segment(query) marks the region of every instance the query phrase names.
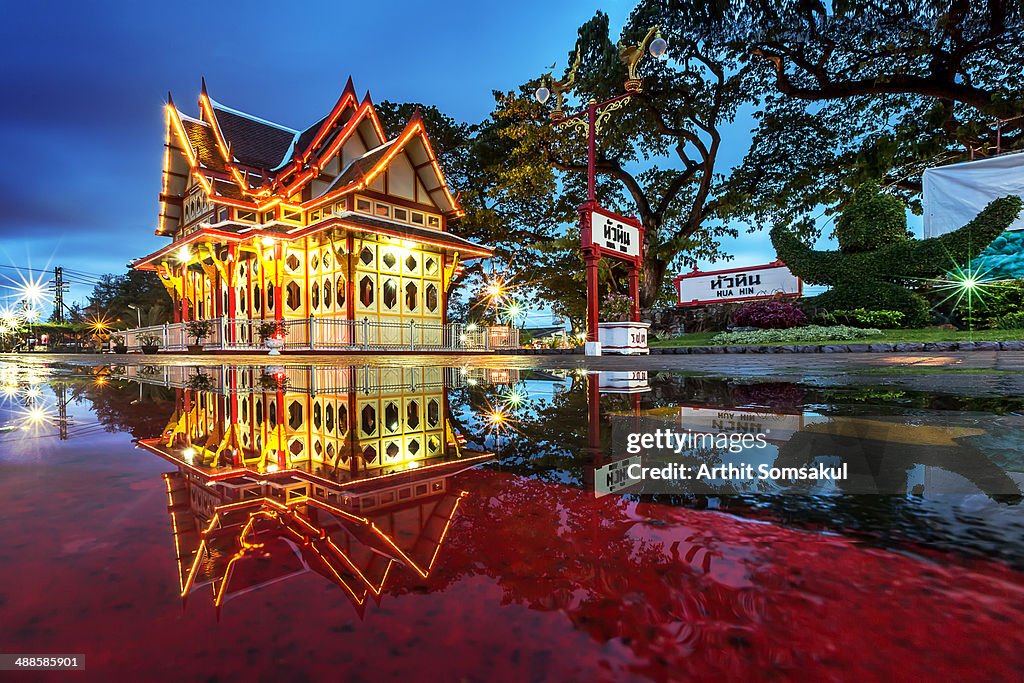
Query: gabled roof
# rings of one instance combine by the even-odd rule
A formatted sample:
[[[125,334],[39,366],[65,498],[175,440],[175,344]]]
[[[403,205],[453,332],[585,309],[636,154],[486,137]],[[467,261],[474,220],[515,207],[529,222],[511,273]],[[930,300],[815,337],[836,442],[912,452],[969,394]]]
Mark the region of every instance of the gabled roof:
[[[299,132],[289,128],[231,109],[211,100],[212,110],[224,139],[230,148],[235,160],[249,167],[260,169],[270,169],[278,167],[283,161],[290,150]]]

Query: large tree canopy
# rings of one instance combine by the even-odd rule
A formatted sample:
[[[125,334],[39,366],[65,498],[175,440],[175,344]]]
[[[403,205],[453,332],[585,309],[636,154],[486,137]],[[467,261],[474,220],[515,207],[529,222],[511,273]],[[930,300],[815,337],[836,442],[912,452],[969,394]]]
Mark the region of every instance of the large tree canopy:
[[[869,179],[879,179],[902,194],[919,210],[920,175],[929,166],[1024,147],[1024,83],[1020,76],[1024,45],[1020,5],[1004,0],[919,0],[912,2],[845,0],[830,3],[802,0],[767,2],[675,0],[672,4],[679,17],[730,44],[736,56],[748,58],[747,87],[763,97],[751,150],[731,180],[732,197],[757,224],[786,224],[813,235],[822,205],[835,211],[852,195],[848,190]]]

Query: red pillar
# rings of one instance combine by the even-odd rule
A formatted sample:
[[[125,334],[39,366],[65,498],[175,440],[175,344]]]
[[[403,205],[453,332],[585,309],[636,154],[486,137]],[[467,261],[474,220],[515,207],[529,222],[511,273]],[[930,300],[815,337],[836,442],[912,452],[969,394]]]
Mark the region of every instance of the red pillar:
[[[274,246],[273,259],[274,257],[275,280],[276,282],[274,292],[274,317],[275,321],[282,321],[284,312],[283,309],[283,287],[282,266],[283,248],[281,243],[277,242]]]

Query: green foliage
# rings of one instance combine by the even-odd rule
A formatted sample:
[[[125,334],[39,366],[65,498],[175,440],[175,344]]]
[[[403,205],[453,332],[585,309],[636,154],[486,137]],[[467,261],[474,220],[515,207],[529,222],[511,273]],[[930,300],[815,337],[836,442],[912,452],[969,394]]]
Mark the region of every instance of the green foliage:
[[[902,311],[888,310],[870,310],[862,308],[850,310],[837,310],[821,313],[818,318],[822,324],[831,325],[847,325],[855,327],[868,328],[893,329],[902,327],[902,323],[906,316]]]
[[[272,321],[268,320],[259,324],[257,328],[258,335],[261,341],[265,341],[270,338],[277,336],[283,336],[287,333],[283,321]]]
[[[908,239],[906,215],[906,207],[899,198],[882,192],[876,182],[870,181],[858,187],[854,193],[850,203],[837,220],[835,233],[841,252],[852,253],[875,250],[883,246]]]
[[[754,226],[784,225],[804,238],[818,233],[822,206],[830,213],[841,209],[851,196],[844,190],[879,177],[910,201],[914,211],[920,211],[921,174],[928,166],[968,159],[972,150],[992,151],[997,143],[994,121],[1024,115],[1024,81],[1020,77],[1024,46],[1020,4],[987,0],[976,2],[801,2],[794,0],[755,3],[742,0],[679,0],[671,4],[693,28],[714,33],[752,61],[744,85],[760,99],[751,149],[728,181],[731,200]],[[1003,151],[1024,147],[1024,137],[1016,130],[1009,136],[1004,125],[1001,143]]]
[[[760,345],[765,344],[840,341],[849,341],[877,336],[882,334],[881,330],[875,329],[844,326],[827,326],[810,325],[802,327],[783,329],[766,329],[743,332],[728,332],[715,335],[711,341],[717,345]]]
[[[150,347],[155,346],[160,346],[161,342],[161,338],[155,334],[149,333],[143,333],[138,336],[138,341],[141,346],[146,346]]]
[[[213,330],[213,322],[209,320],[194,320],[186,323],[186,330],[189,337],[195,340],[198,345],[202,339],[208,337]]]
[[[84,312],[89,316],[113,321],[119,327],[135,327],[141,318],[142,326],[155,325],[171,321],[172,302],[165,288],[156,274],[149,271],[130,270],[122,275],[109,274],[102,276],[89,296]],[[134,305],[140,309],[141,315],[127,306]]]
[[[1008,313],[998,317],[996,320],[996,326],[1000,329],[1024,329],[1024,311],[1017,311],[1019,312]]]
[[[930,306],[924,297],[906,287],[904,283],[917,278],[933,278],[943,275],[958,264],[966,263],[1008,227],[1021,210],[1022,202],[1018,196],[1008,196],[993,201],[966,226],[942,236],[924,240],[903,240],[885,245],[871,251],[848,253],[841,251],[813,251],[789,231],[779,226],[772,229],[771,238],[779,257],[797,275],[808,283],[832,286],[830,290],[807,301],[812,307],[829,310],[861,309],[901,311],[904,315],[903,325],[915,328],[926,323],[930,317]]]

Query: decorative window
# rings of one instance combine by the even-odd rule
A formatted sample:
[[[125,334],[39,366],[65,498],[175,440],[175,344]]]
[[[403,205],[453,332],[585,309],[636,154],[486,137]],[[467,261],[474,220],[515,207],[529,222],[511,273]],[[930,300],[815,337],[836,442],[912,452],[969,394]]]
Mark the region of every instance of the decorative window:
[[[381,258],[383,263],[387,269],[394,269],[397,262],[397,258],[395,254],[389,250],[385,250]]]
[[[301,264],[301,262],[297,255],[291,252],[285,259],[285,264],[287,269],[294,272],[298,270]]]
[[[372,203],[368,200],[360,197],[356,199],[356,211],[367,213],[370,213],[372,209]]]
[[[269,211],[263,214],[263,219],[264,223],[268,223],[276,220],[276,211]]]
[[[388,441],[385,451],[388,457],[392,459],[396,458],[399,454],[400,450],[399,446],[393,441]]]
[[[361,250],[359,260],[363,265],[368,266],[372,264],[374,260],[374,255],[373,250],[369,247],[365,247]]]
[[[435,427],[439,424],[440,416],[440,405],[437,399],[429,399],[427,407],[427,422],[431,427]]]
[[[343,277],[339,275],[336,282],[336,301],[338,307],[343,307],[347,298],[347,282]]]
[[[361,304],[365,307],[370,307],[374,302],[374,283],[372,278],[368,276],[364,276],[360,281],[359,290],[359,299]]]
[[[266,294],[266,304],[268,310],[273,311],[275,306],[275,286],[271,284],[267,285]]]
[[[397,303],[397,286],[394,280],[390,278],[387,278],[384,283],[382,299],[384,306],[389,309],[393,309]]]
[[[405,288],[405,303],[407,310],[412,311],[417,310],[418,304],[418,288],[415,282],[409,282]]]
[[[400,426],[399,419],[399,409],[396,403],[392,401],[393,402],[388,402],[385,408],[385,429],[389,432],[394,432],[398,430]]]
[[[393,212],[393,217],[397,220],[408,222],[408,212],[405,208],[394,207]]]
[[[256,222],[257,218],[256,212],[252,211],[248,211],[236,210],[236,219],[240,221],[251,222]]]
[[[375,462],[377,458],[377,454],[376,449],[371,446],[367,446],[363,452],[363,457],[366,463],[371,464]]]
[[[419,212],[413,211],[411,214],[411,222],[414,224],[423,225],[425,220],[424,214]]]
[[[335,428],[334,419],[335,421],[335,414],[334,409],[332,405],[328,404],[326,409],[325,422],[326,430],[329,432],[333,432]]]
[[[413,254],[409,254],[405,260],[404,264],[407,272],[415,272],[418,268],[419,262]]]
[[[343,404],[338,406],[337,414],[338,426],[339,431],[343,436],[348,430],[348,422],[347,407]]]
[[[303,407],[299,401],[294,400],[289,403],[288,412],[288,426],[293,430],[297,430],[301,428],[303,424]]]
[[[318,430],[321,428],[323,416],[323,412],[321,404],[319,402],[315,402],[313,406],[313,410],[312,414],[313,424],[314,428]]]
[[[361,431],[366,435],[371,436],[376,433],[376,409],[371,405],[366,405],[361,412],[361,419],[360,423]]]
[[[332,304],[332,294],[333,296],[332,282],[329,278],[323,283],[323,302],[325,308],[330,308]]]
[[[440,228],[440,217],[432,215],[428,215],[428,226],[434,228]]]
[[[319,308],[320,300],[320,289],[315,282],[313,284],[310,291],[311,297],[311,307],[315,310]]]
[[[319,254],[315,250],[309,258],[310,264],[310,268],[313,272],[319,270],[320,262]]]
[[[254,309],[258,312],[262,310],[262,306],[263,300],[261,288],[258,284],[254,289],[253,298]]]
[[[323,268],[326,270],[330,269],[332,262],[331,253],[329,249],[324,251],[321,261]]]
[[[406,423],[409,428],[414,429],[418,428],[420,421],[420,410],[418,401],[413,400],[408,403],[407,408]]]
[[[347,208],[345,202],[342,201],[335,204],[334,207],[334,212],[339,213],[345,212]]]
[[[286,287],[286,306],[291,310],[298,310],[301,306],[301,289],[298,283],[294,281],[290,281]]]
[[[433,284],[429,284],[426,289],[425,298],[425,305],[428,310],[432,312],[436,311],[439,305],[438,288]]]
[[[433,256],[427,256],[424,261],[424,266],[426,273],[431,274],[436,274],[438,270],[438,259]]]
[[[300,211],[289,209],[282,209],[282,219],[286,221],[295,222],[301,222],[302,216]]]
[[[418,439],[413,439],[409,441],[408,448],[411,455],[416,456],[420,449],[420,443]]]
[[[382,217],[386,218],[390,217],[390,206],[385,204],[377,203],[375,206],[375,216]]]

